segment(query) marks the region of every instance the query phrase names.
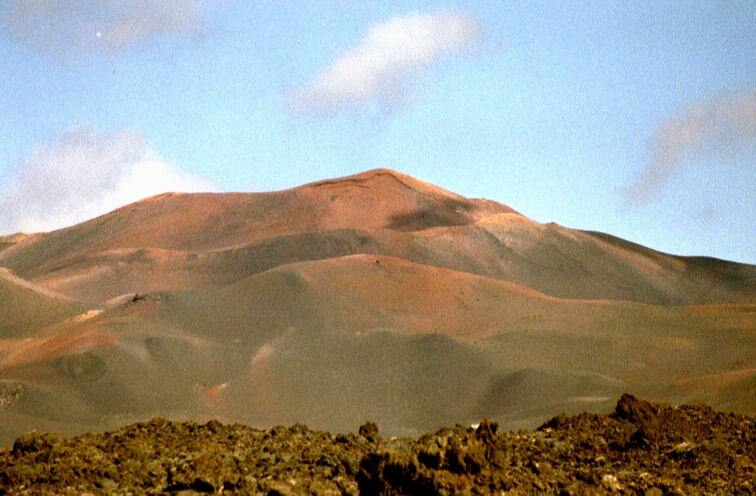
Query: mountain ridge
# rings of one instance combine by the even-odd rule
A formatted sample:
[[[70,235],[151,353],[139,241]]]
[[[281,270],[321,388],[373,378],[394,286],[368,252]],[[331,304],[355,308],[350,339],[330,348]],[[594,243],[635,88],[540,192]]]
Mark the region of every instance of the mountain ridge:
[[[229,193],[163,194],[136,202],[81,224],[24,239],[0,251],[0,264],[37,284],[90,301],[102,292],[104,299],[126,292],[141,292],[231,282],[227,277],[208,274],[250,275],[282,263],[363,253],[394,256],[422,263],[511,281],[557,297],[625,299],[652,303],[671,302],[682,304],[722,302],[740,303],[749,301],[756,285],[756,267],[727,261],[707,262],[661,253],[607,234],[574,230],[555,224],[537,224],[507,206],[487,200],[471,200],[390,169],[377,169],[358,174],[269,193]],[[112,292],[106,289],[117,279],[129,284]],[[151,273],[163,274],[150,284]],[[141,286],[130,274],[140,274]],[[624,288],[614,282],[625,279]]]

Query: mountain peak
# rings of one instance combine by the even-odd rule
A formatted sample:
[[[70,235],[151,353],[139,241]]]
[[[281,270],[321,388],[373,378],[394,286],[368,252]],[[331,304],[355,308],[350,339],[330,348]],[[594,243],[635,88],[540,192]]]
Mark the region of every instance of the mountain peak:
[[[468,199],[460,195],[394,170],[382,168],[367,171],[349,176],[310,183],[295,189],[301,195],[316,202],[326,213],[319,227],[336,228],[348,227],[373,228],[384,228],[401,231],[416,231],[439,226],[455,226],[471,224],[488,215],[515,211],[504,205],[490,201]]]
[[[231,248],[281,236],[295,236],[326,231],[384,229],[394,231],[418,231],[434,227],[469,225],[489,215],[514,211],[508,207],[492,201],[471,200],[392,169],[376,169],[349,176],[320,181],[281,191],[262,193],[165,193],[141,200],[75,226],[45,234],[36,239],[34,251],[38,257],[27,257],[16,250],[0,250],[0,263],[32,275],[42,270],[42,265],[59,266],[70,263],[72,245],[76,246],[79,254],[105,253],[110,250],[148,248],[194,251]]]
[[[351,185],[366,187],[370,186],[377,187],[384,187],[390,182],[397,183],[408,189],[420,194],[463,199],[463,197],[457,194],[398,171],[386,168],[378,168],[338,178],[323,180],[307,184],[301,187],[308,188],[341,187]]]

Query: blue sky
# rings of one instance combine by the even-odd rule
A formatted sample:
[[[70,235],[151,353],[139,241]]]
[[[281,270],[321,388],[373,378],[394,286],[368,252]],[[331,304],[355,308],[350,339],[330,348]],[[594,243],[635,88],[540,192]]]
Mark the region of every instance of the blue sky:
[[[54,229],[91,218],[118,206],[163,191],[269,191],[380,167],[396,169],[469,197],[483,197],[503,202],[537,221],[606,232],[670,253],[711,256],[756,264],[756,8],[752,2],[422,2],[182,0],[79,0],[4,0],[0,14],[0,233]]]

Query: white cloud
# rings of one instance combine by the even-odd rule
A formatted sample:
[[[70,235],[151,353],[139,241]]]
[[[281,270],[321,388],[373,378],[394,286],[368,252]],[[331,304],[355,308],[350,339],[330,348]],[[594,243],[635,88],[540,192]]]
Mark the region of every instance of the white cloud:
[[[405,16],[392,18],[385,22],[373,25],[360,43],[344,53],[316,75],[308,84],[293,91],[288,97],[291,111],[318,116],[326,116],[341,110],[373,102],[385,108],[401,102],[405,99],[407,87],[415,82],[425,69],[444,58],[471,48],[480,40],[482,28],[478,21],[462,13],[450,11],[444,11],[437,14],[412,13]]]
[[[641,204],[649,201],[669,182],[691,165],[709,157],[711,163],[728,163],[727,157],[745,150],[756,141],[756,90],[739,92],[722,92],[707,100],[699,102],[693,102],[666,118],[653,135],[649,144],[649,160],[632,183],[623,190],[627,202],[633,204]]]
[[[205,30],[205,12],[210,4],[210,0],[173,0],[169,2],[162,0],[18,0],[0,12],[0,26],[5,33],[27,48],[38,50],[65,58],[78,58],[91,53],[115,54],[131,46],[138,46],[153,38],[171,36],[197,36]]]
[[[175,164],[165,161],[150,147],[139,132],[127,131],[103,133],[88,125],[77,125],[70,128],[54,143],[37,149],[11,168],[8,187],[4,187],[0,194],[0,231],[7,233],[21,231],[27,232],[44,231],[65,227],[92,218],[139,199],[168,191],[193,192],[215,190],[212,183],[184,172]]]

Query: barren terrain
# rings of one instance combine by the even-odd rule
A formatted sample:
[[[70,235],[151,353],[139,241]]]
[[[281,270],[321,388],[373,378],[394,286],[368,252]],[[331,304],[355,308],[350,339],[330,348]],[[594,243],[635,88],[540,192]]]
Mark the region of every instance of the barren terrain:
[[[628,392],[656,401],[709,404],[718,409],[752,415],[756,410],[756,267],[726,261],[664,254],[608,235],[534,222],[504,204],[462,197],[392,170],[382,169],[270,193],[188,194],[169,193],[131,204],[92,220],[54,232],[0,237],[0,445],[8,447],[23,433],[36,428],[65,435],[114,429],[157,416],[178,420],[240,422],[261,428],[301,422],[314,429],[347,432],[368,418],[380,424],[382,435],[416,436],[456,423],[467,425],[488,417],[504,429],[533,428],[558,413],[610,412],[620,394]]]
[[[386,438],[375,424],[367,421],[352,433],[338,434],[312,430],[300,424],[260,430],[236,424],[177,422],[157,418],[104,434],[87,434],[69,440],[36,431],[15,440],[12,450],[0,451],[0,494],[200,494],[321,495],[360,494],[369,495],[548,494],[733,495],[752,495],[756,470],[754,417],[720,413],[703,406],[673,406],[648,403],[623,394],[611,415],[556,416],[532,431],[505,432],[486,419],[476,426],[447,428],[416,438]]]

